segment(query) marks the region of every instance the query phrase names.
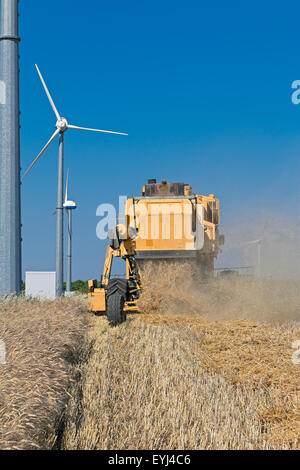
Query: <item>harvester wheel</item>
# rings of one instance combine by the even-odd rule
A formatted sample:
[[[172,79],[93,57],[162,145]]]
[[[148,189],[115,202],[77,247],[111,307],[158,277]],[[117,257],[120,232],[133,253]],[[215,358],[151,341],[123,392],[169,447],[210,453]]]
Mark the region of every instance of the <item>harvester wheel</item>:
[[[107,298],[107,317],[109,324],[113,327],[118,325],[122,323],[126,320],[126,314],[124,311],[124,305],[125,301],[123,296],[118,293],[116,293]]]
[[[124,307],[125,301],[127,297],[128,285],[127,280],[121,279],[111,279],[109,282],[107,292],[107,318],[110,326],[116,326],[126,321],[126,312],[124,312]]]

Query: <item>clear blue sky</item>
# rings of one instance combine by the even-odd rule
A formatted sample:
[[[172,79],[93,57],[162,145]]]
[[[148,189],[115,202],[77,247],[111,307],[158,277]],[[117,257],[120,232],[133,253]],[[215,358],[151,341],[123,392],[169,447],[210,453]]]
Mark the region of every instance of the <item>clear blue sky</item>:
[[[38,63],[60,112],[73,124],[129,132],[128,137],[70,131],[66,132],[65,167],[70,167],[70,195],[79,205],[74,215],[74,279],[100,276],[106,243],[96,239],[96,207],[103,202],[116,203],[118,195],[140,195],[142,184],[149,178],[189,182],[199,194],[215,193],[221,201],[223,232],[237,223],[242,213],[260,208],[267,210],[277,209],[299,214],[300,107],[291,103],[291,82],[300,78],[299,35],[300,2],[244,1],[137,1],[65,0],[59,3],[35,0],[20,0],[21,72],[22,167],[24,172],[54,131],[55,119],[33,65]],[[53,270],[55,265],[55,217],[58,143],[55,141],[23,183],[23,270]]]

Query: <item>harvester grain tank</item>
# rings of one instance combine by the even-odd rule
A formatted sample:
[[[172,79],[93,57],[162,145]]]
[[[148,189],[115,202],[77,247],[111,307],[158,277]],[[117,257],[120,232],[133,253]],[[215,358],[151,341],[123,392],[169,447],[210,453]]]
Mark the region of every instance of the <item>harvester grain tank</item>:
[[[139,236],[136,240],[136,259],[141,267],[148,261],[157,262],[171,260],[187,260],[193,264],[202,276],[212,276],[214,271],[214,260],[219,252],[219,245],[223,243],[223,237],[219,235],[219,202],[212,193],[207,196],[195,195],[190,185],[182,183],[168,183],[164,181],[158,184],[152,179],[143,188],[141,197],[130,198],[127,202],[127,211],[130,215],[130,224],[136,228]]]

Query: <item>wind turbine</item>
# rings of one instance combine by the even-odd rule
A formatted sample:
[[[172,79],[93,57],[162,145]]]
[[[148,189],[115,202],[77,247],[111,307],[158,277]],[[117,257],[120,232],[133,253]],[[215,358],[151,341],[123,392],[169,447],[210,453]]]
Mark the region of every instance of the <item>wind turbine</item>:
[[[261,276],[261,251],[262,239],[256,239],[258,240],[251,241],[246,243],[246,245],[257,245],[257,278],[260,278]]]
[[[57,198],[57,202],[56,215],[57,219],[56,230],[56,296],[59,297],[63,294],[63,209],[64,211],[63,202],[63,192],[64,170],[64,133],[69,129],[82,130],[105,133],[123,135],[129,135],[124,133],[104,130],[81,127],[69,124],[66,118],[62,117],[59,113],[54,103],[41,73],[37,65],[36,66],[37,71],[51,106],[57,119],[55,131],[47,143],[27,170],[23,176],[23,178],[26,176],[57,136],[59,135],[59,146],[58,169]]]
[[[73,201],[68,199],[69,176],[69,168],[67,174],[66,186],[64,207],[66,211],[68,220],[68,245],[67,268],[67,274],[66,291],[66,295],[69,296],[71,295],[72,277],[72,216],[73,210],[77,209],[77,204]]]

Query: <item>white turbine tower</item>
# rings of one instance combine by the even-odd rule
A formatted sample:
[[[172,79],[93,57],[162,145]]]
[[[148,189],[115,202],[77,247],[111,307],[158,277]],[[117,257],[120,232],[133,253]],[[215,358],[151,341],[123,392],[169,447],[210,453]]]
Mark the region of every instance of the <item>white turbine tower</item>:
[[[63,209],[63,190],[64,168],[64,133],[69,129],[82,130],[105,133],[123,135],[129,135],[124,133],[104,130],[87,128],[77,126],[69,124],[66,118],[62,117],[55,106],[49,91],[37,65],[36,68],[45,91],[51,106],[55,114],[57,120],[56,125],[56,129],[52,136],[22,177],[24,178],[37,162],[55,138],[59,135],[59,147],[58,170],[57,199],[57,206],[56,215],[57,219],[56,240],[56,294],[58,298],[63,294]]]
[[[246,245],[256,245],[257,247],[257,259],[256,274],[257,278],[260,278],[261,276],[261,251],[262,239],[256,239],[258,240],[251,241],[246,243]]]
[[[67,215],[68,223],[68,246],[67,267],[67,271],[66,294],[67,296],[71,296],[72,276],[72,216],[73,210],[77,209],[77,204],[73,201],[68,199],[69,179],[69,168],[67,174],[66,186],[64,207],[66,211]]]

